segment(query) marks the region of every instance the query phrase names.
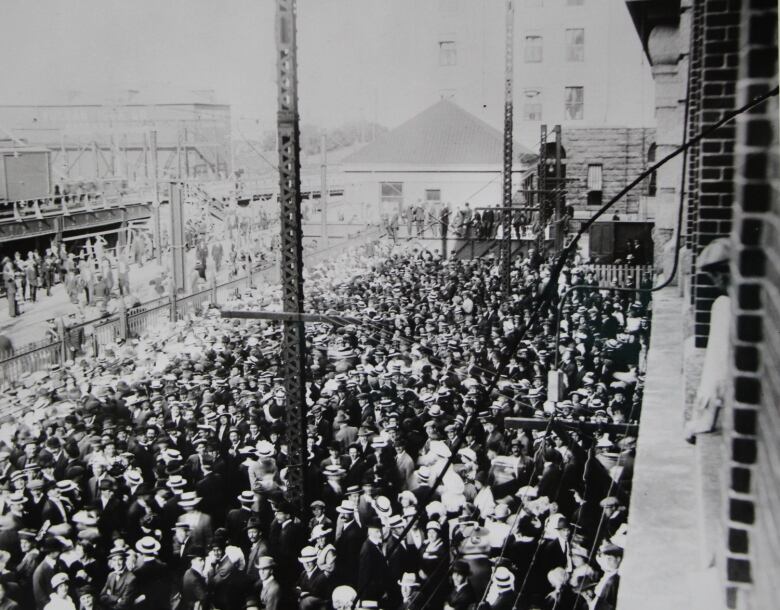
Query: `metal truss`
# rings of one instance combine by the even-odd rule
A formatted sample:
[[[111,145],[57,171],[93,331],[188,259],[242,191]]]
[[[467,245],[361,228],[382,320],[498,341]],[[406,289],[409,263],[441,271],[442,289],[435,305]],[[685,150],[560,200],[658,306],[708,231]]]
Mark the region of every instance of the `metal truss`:
[[[300,177],[300,141],[297,92],[296,0],[277,0],[276,13],[276,36],[278,92],[278,140],[281,231],[281,277],[284,312],[303,314],[303,270]],[[289,462],[287,478],[288,498],[302,509],[306,508],[305,469],[306,463],[306,411],[304,370],[305,346],[304,322],[286,319],[283,324],[281,363],[286,393],[286,416]]]
[[[505,63],[505,95],[504,118],[503,159],[503,205],[505,209],[503,213],[502,270],[503,285],[505,295],[509,294],[511,286],[511,248],[512,212],[510,209],[512,205],[513,134],[513,95],[514,15],[513,0],[506,0]]]

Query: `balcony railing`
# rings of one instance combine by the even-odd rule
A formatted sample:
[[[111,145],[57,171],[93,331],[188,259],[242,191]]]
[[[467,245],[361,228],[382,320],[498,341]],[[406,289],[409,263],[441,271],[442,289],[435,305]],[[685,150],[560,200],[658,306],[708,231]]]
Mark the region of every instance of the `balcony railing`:
[[[39,198],[10,201],[0,201],[0,222],[16,221],[18,222],[55,216],[69,216],[70,214],[119,208],[140,203],[152,202],[154,195],[152,190],[121,194],[108,194],[98,193],[63,195],[55,195]]]

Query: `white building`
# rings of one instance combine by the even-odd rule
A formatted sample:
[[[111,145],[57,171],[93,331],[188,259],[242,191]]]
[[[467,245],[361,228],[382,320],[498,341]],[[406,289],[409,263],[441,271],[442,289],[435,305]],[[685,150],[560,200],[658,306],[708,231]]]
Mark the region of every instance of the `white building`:
[[[561,124],[563,128],[650,127],[655,125],[653,103],[654,87],[649,66],[633,28],[625,3],[619,0],[514,0],[514,135],[518,141],[535,151],[539,148],[540,124]],[[462,107],[498,127],[503,115],[503,87],[505,36],[505,0],[440,0],[419,3],[419,10],[438,25],[411,42],[420,54],[420,64],[436,76],[428,79],[428,87],[437,89],[438,98],[455,100]]]
[[[442,100],[393,130],[383,134],[374,141],[345,159],[342,166],[346,201],[365,204],[367,219],[377,220],[383,213],[391,214],[420,200],[434,205],[447,202],[453,212],[469,202],[471,207],[501,204],[502,195],[503,135],[497,130],[449,100]],[[513,184],[516,189],[531,167],[534,155],[527,149],[515,143],[514,154]]]

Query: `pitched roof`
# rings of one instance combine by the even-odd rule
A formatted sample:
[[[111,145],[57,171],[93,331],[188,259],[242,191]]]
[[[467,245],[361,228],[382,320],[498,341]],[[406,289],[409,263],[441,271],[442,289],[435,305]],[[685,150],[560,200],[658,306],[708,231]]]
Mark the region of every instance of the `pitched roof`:
[[[503,136],[501,132],[448,100],[441,100],[398,127],[381,135],[374,141],[345,159],[344,164],[465,165],[501,165],[503,158]],[[516,161],[534,155],[530,151],[515,142],[514,155]]]

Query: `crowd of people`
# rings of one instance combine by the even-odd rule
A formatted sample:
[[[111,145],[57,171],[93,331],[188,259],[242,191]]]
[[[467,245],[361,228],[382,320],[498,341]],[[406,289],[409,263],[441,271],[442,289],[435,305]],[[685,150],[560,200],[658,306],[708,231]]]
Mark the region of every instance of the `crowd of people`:
[[[98,238],[93,243],[90,239],[78,252],[68,249],[64,242],[54,242],[42,253],[36,250],[28,251],[25,258],[19,250],[15,252],[13,258],[6,256],[2,259],[3,284],[8,305],[8,315],[13,318],[24,312],[25,304],[36,302],[42,295],[51,296],[53,287],[58,284],[63,285],[71,302],[82,310],[86,307],[95,307],[100,311],[105,311],[112,295],[125,296],[130,295],[130,263],[146,260],[146,238],[139,234],[130,247],[110,249],[104,247],[105,240]]]
[[[389,235],[394,238],[403,237],[448,237],[466,239],[493,239],[502,234],[503,214],[498,205],[484,207],[472,208],[470,203],[466,202],[454,208],[447,202],[425,202],[418,200],[417,202],[404,206],[398,211],[384,216],[383,223]],[[511,213],[511,231],[516,239],[533,239],[538,232],[544,229],[538,213],[520,209]],[[570,216],[566,216],[563,221],[566,232]]]
[[[156,335],[123,342],[96,361],[79,359],[42,374],[27,376],[3,391],[3,399],[23,414],[0,423],[0,609],[330,609],[614,609],[626,530],[635,440],[630,424],[638,421],[642,395],[642,359],[649,338],[650,304],[610,289],[574,291],[562,308],[561,333],[556,337],[555,306],[532,318],[541,287],[550,282],[550,261],[532,250],[514,263],[510,294],[503,294],[498,260],[444,261],[428,251],[397,247],[388,241],[359,248],[306,272],[307,310],[361,319],[351,325],[307,324],[305,507],[288,500],[289,446],[279,341],[282,329],[274,322],[225,320],[214,309],[176,327],[177,339],[163,346]],[[273,308],[280,300],[277,288],[247,293],[229,308]],[[570,285],[595,283],[577,258],[556,281],[558,296]],[[548,374],[556,365],[562,375],[558,396],[548,398]]]

